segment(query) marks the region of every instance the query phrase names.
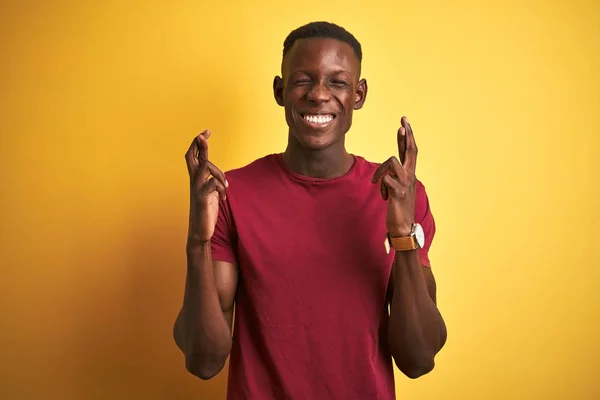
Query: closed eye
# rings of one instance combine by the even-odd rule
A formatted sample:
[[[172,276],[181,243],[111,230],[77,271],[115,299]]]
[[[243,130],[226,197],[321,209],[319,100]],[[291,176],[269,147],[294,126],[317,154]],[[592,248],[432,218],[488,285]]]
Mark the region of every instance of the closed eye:
[[[342,86],[346,86],[349,84],[345,81],[341,80],[333,80],[332,83],[336,85]]]

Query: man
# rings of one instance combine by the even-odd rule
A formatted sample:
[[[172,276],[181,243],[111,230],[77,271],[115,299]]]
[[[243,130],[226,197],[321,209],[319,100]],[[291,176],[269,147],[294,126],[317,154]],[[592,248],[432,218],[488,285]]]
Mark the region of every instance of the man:
[[[394,156],[379,165],[346,152],[344,138],[352,123],[352,113],[364,105],[368,85],[360,76],[362,53],[360,44],[349,32],[334,24],[317,22],[295,29],[285,41],[281,77],[274,78],[274,98],[284,109],[289,131],[286,152],[266,156],[245,167],[224,174],[208,160],[208,130],[201,133],[193,141],[185,157],[191,181],[191,198],[187,253],[188,262],[184,302],[174,327],[175,341],[185,355],[187,370],[202,379],[209,379],[221,370],[230,354],[228,399],[395,399],[392,357],[401,372],[414,379],[434,369],[434,357],[444,344],[447,331],[436,305],[436,288],[427,253],[436,229],[423,185],[415,177],[417,149],[412,129],[407,119],[402,117],[398,134],[399,160]],[[231,335],[235,303],[235,329]]]

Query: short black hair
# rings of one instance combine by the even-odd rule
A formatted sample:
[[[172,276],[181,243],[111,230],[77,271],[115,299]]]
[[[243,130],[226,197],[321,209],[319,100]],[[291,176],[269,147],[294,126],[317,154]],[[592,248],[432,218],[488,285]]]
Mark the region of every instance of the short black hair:
[[[287,37],[284,42],[283,59],[297,40],[301,39],[316,38],[330,38],[345,42],[351,46],[360,64],[362,61],[362,50],[361,45],[357,39],[349,32],[342,27],[330,22],[317,21],[306,24],[292,31]]]

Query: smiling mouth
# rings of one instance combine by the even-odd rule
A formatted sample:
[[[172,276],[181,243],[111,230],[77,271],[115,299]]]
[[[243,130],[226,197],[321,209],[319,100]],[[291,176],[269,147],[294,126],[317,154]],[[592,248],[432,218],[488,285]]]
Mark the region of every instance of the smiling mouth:
[[[300,115],[303,121],[308,125],[313,128],[322,128],[327,126],[337,117],[333,114],[317,114],[301,113]]]

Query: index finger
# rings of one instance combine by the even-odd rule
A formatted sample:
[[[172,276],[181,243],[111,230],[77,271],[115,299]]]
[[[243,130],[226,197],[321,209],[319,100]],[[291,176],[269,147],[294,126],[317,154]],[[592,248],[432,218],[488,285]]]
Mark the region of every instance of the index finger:
[[[211,136],[211,131],[207,129],[200,133],[197,137],[198,150],[197,157],[200,160],[207,160],[208,158],[208,143],[207,139]]]
[[[188,173],[192,174],[192,170],[193,171],[197,168],[199,164],[198,160],[196,156],[198,152],[198,143],[197,138],[194,138],[191,143],[185,155],[186,162],[188,169]]]

